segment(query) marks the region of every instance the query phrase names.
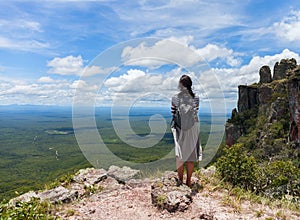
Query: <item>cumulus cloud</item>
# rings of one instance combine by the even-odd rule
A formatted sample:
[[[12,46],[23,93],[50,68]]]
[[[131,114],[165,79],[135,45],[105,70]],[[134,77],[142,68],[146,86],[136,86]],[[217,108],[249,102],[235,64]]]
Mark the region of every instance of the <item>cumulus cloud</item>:
[[[290,15],[286,17],[285,17],[279,22],[274,23],[273,27],[278,37],[286,39],[289,41],[298,41],[300,40],[300,36],[299,32],[300,28],[300,11],[292,11]]]
[[[43,83],[54,83],[55,81],[55,80],[47,76],[42,76],[44,77],[40,77],[38,80],[38,82]]]
[[[280,53],[272,55],[267,55],[262,57],[258,56],[254,56],[248,64],[240,68],[240,75],[248,75],[254,72],[255,71],[257,72],[261,66],[266,65],[268,65],[272,68],[275,64],[277,62],[281,60],[281,59],[294,58],[296,59],[299,64],[300,59],[299,54],[289,50],[290,49],[285,49]]]
[[[237,87],[241,84],[251,84],[259,81],[259,68],[264,65],[268,65],[273,69],[274,64],[284,58],[295,58],[300,64],[300,58],[299,54],[288,49],[284,49],[280,53],[263,56],[255,56],[247,63],[240,67],[238,54],[228,48],[212,44],[209,44],[202,48],[196,48],[191,45],[193,38],[188,36],[184,38],[177,38],[169,44],[170,40],[161,40],[152,45],[140,44],[136,47],[128,47],[123,50],[122,57],[129,65],[132,61],[143,66],[157,66],[168,63],[168,58],[182,62],[191,65],[199,62],[199,53],[209,61],[214,61],[218,59],[224,59],[227,63],[231,62],[234,64],[221,68],[214,67],[200,73],[192,70],[188,72],[184,68],[176,67],[172,69],[165,69],[147,70],[136,67],[130,69],[120,75],[107,78],[104,83],[104,86],[97,96],[98,104],[108,103],[117,100],[131,102],[138,100],[142,103],[157,103],[169,105],[169,99],[177,90],[178,80],[182,74],[188,74],[193,78],[195,92],[199,94],[202,102],[209,102],[209,99],[219,99],[218,90],[220,86],[226,98],[226,102],[230,108],[236,106],[237,96]],[[0,78],[0,103],[9,103],[15,100],[15,103],[22,103],[27,102],[33,104],[64,104],[71,105],[74,94],[77,93],[80,99],[84,101],[95,97],[99,88],[100,83],[96,82],[93,77],[73,80],[58,80],[49,76],[42,76],[34,82],[28,82],[4,80]],[[107,68],[103,68],[96,66],[84,66],[84,61],[80,55],[78,56],[69,56],[61,58],[55,58],[47,63],[50,68],[49,73],[54,74],[79,76],[84,70],[86,76],[108,73],[115,70],[115,67]],[[155,55],[166,58],[160,60],[144,59],[138,60],[142,57],[147,58]],[[187,48],[187,51],[181,50],[182,53],[174,53],[174,48],[169,46],[174,46],[175,43],[175,49]],[[190,52],[191,50],[196,51],[197,55],[195,57],[195,52]],[[231,56],[233,60],[228,60]]]
[[[48,61],[47,66],[51,69],[47,72],[50,73],[64,75],[80,75],[82,70],[83,64],[83,60],[81,56],[80,55],[76,57],[75,57],[71,55],[63,58],[59,58],[57,57],[50,61]]]
[[[188,72],[187,74],[191,76],[194,82],[194,90],[200,95],[202,102],[207,102],[222,98],[222,94],[216,94],[221,92],[223,92],[229,109],[235,107],[237,103],[237,97],[238,85],[243,84],[251,84],[259,81],[259,70],[262,65],[269,65],[272,70],[276,62],[288,58],[295,58],[299,64],[300,60],[300,55],[287,49],[286,49],[277,54],[262,56],[255,56],[246,64],[240,67],[216,68],[202,72],[199,77],[193,72]],[[129,102],[139,97],[143,97],[150,93],[156,93],[161,94],[167,97],[171,97],[177,90],[178,81],[181,75],[187,73],[180,68],[175,68],[169,72],[156,74],[150,73],[137,69],[129,69],[126,73],[116,77],[112,77],[104,81],[108,91],[104,93],[107,101],[109,98],[114,99],[125,100]]]
[[[195,91],[200,95],[200,93],[204,93],[205,88],[203,86],[208,87],[212,85],[206,84],[207,80],[204,81],[202,86],[198,87],[199,82],[195,73],[193,72],[187,72],[183,69],[178,67],[173,69],[168,72],[162,73],[153,73],[145,72],[141,70],[137,69],[129,69],[126,73],[121,75],[117,77],[112,77],[106,80],[104,84],[107,90],[101,91],[100,90],[99,99],[100,100],[110,101],[118,104],[124,103],[126,105],[135,103],[138,99],[140,104],[146,104],[151,106],[158,105],[169,105],[171,96],[175,94],[178,90],[178,83],[179,79],[182,74],[187,74],[191,77],[194,82],[194,87]],[[202,95],[202,97],[207,98],[206,95]],[[215,80],[213,83],[216,84]]]
[[[96,91],[98,88],[98,86],[94,84],[92,84],[83,80],[76,80],[71,83],[73,84],[70,84],[70,88],[73,89],[79,90],[76,92],[92,91]]]
[[[91,95],[91,90],[94,94],[97,89],[97,85],[88,85],[85,81],[81,80],[68,81],[66,80],[55,80],[49,77],[41,77],[33,82],[25,81],[21,81],[10,79],[0,79],[0,103],[3,104],[35,104],[39,105],[43,104],[52,105],[71,105],[75,93],[79,91],[81,96],[88,100]]]
[[[135,47],[128,46],[123,49],[121,56],[124,63],[128,65],[134,65],[145,66],[149,68],[157,68],[165,64],[180,64],[184,66],[191,66],[206,61],[204,60],[211,61],[218,59],[224,59],[228,65],[233,66],[237,66],[241,64],[241,59],[236,56],[232,49],[229,49],[212,44],[208,44],[202,48],[196,48],[190,44],[193,40],[193,37],[189,36],[185,36],[181,38],[172,37],[167,39],[157,41],[153,46],[149,46],[144,42]]]
[[[97,66],[88,66],[84,68],[82,72],[85,77],[92,76],[98,74],[104,74],[102,75],[108,74],[112,72],[113,72],[119,68],[115,67],[109,67],[105,68]]]
[[[241,63],[241,59],[239,58],[235,58],[234,56],[235,54],[232,49],[228,49],[224,47],[222,47],[212,44],[207,44],[205,47],[197,49],[195,49],[198,54],[205,58],[209,62],[214,60],[218,58],[224,59],[228,65],[233,66],[239,66]]]
[[[122,75],[118,77],[112,77],[106,80],[104,84],[111,92],[125,93],[148,92],[154,91],[162,82],[162,75],[160,74],[153,75],[147,74],[144,71],[136,69],[131,69],[127,71],[127,73]]]
[[[84,66],[84,61],[80,55],[76,57],[71,55],[62,58],[58,57],[57,57],[47,62],[47,66],[50,67],[48,73],[53,74],[65,75],[90,76],[98,74],[106,74],[111,72],[117,69],[116,67],[111,67],[105,68],[97,66]]]
[[[121,57],[124,63],[128,65],[134,65],[145,66],[149,68],[157,68],[165,64],[169,64],[180,63],[183,65],[190,66],[198,62],[200,58],[190,49],[177,42],[166,39],[157,42],[153,45],[149,46],[144,42],[135,47],[128,46],[124,48]]]

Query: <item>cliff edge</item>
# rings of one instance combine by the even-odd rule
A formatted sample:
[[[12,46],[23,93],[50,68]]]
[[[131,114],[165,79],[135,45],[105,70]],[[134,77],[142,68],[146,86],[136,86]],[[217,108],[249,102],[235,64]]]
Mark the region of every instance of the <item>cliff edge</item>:
[[[226,133],[226,143],[229,147],[236,143],[242,143],[257,156],[256,158],[272,160],[287,158],[293,159],[299,168],[300,162],[299,146],[300,136],[300,68],[295,59],[283,59],[275,64],[272,76],[270,66],[262,66],[259,71],[260,78],[259,82],[251,85],[240,85],[238,88],[238,102],[237,109],[233,109],[231,118],[227,122],[225,127]]]

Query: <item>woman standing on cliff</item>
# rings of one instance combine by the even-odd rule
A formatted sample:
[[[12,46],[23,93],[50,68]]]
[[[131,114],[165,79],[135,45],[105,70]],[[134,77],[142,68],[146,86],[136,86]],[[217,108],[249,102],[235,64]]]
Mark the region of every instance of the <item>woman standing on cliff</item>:
[[[192,81],[190,77],[186,75],[182,75],[179,81],[178,87],[180,92],[172,97],[172,107],[171,107],[173,118],[171,128],[174,137],[176,160],[176,166],[178,174],[179,182],[183,183],[184,165],[186,161],[187,175],[186,184],[191,188],[191,178],[194,168],[194,162],[202,160],[202,151],[200,143],[199,128],[198,123],[199,121],[197,116],[199,107],[199,96],[196,96],[192,90]]]

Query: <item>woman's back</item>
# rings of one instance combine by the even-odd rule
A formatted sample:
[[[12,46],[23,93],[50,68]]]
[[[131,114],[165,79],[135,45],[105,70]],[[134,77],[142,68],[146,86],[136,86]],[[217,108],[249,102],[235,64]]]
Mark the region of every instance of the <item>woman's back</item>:
[[[190,121],[197,122],[198,120],[198,115],[197,117],[199,106],[199,96],[195,96],[193,97],[188,93],[182,91],[172,97],[172,113],[174,116],[176,111],[179,111],[181,119],[181,124],[183,129],[188,129],[194,124]]]

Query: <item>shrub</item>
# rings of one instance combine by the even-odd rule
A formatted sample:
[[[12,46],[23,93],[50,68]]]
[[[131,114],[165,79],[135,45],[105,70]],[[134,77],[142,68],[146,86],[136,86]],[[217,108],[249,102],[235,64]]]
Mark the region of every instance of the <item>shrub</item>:
[[[291,181],[296,180],[300,178],[300,174],[298,169],[294,166],[293,165],[291,161],[275,161],[266,166],[266,175],[269,181],[270,188],[271,187],[278,187],[286,184]]]
[[[267,196],[271,198],[278,198],[280,199],[287,195],[291,196],[291,201],[299,201],[300,195],[300,171],[293,165],[291,161],[283,161],[280,160],[269,163],[263,163],[259,168],[258,166],[256,172],[256,176],[255,188],[254,186],[256,192]]]
[[[29,219],[33,220],[38,219],[57,219],[56,217],[52,215],[52,211],[53,212],[55,208],[53,205],[46,201],[40,201],[40,200],[36,198],[32,198],[29,202],[18,202],[14,205],[12,205],[8,203],[4,203],[4,202],[0,204],[0,212],[1,214],[0,219]]]
[[[225,149],[225,155],[219,158],[216,164],[217,169],[225,180],[231,183],[235,186],[241,186],[247,189],[253,189],[254,184],[255,180],[255,173],[257,166],[256,159],[252,156],[249,157],[243,149],[243,144],[236,144],[232,146]]]

